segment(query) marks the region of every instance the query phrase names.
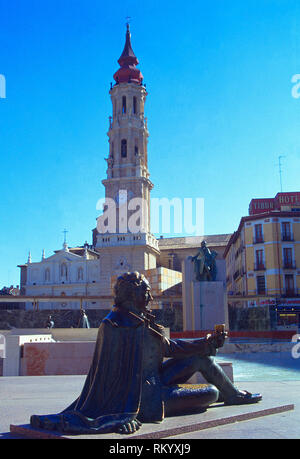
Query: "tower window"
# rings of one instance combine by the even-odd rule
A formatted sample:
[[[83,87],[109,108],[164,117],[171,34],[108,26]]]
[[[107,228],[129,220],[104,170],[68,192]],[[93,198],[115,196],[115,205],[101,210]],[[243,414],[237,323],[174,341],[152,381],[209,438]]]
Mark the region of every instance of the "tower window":
[[[136,114],[137,112],[137,99],[134,95],[133,100],[133,114]]]
[[[114,157],[114,144],[112,141],[111,148],[111,155],[113,159]]]
[[[121,156],[122,158],[126,158],[127,156],[127,141],[126,139],[122,139],[121,142]]]
[[[138,146],[136,145],[135,144],[134,153],[135,151],[135,156],[137,156],[139,152],[138,150]]]
[[[126,96],[123,96],[122,99],[122,113],[125,114],[126,112]]]

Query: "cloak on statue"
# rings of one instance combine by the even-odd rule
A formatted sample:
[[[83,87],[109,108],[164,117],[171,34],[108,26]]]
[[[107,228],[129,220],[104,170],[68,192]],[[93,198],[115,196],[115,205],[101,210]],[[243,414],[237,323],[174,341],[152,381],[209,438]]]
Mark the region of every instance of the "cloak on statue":
[[[156,344],[156,356],[162,364],[164,357],[182,357],[199,353],[203,355],[212,355],[213,350],[207,341],[200,338],[191,342],[184,340],[168,340],[163,333],[164,328],[154,322],[154,316],[149,313],[141,316],[122,308],[114,307],[112,311],[104,318],[99,328],[92,363],[81,394],[69,407],[59,414],[40,416],[32,415],[31,420],[31,425],[42,428],[75,434],[94,433],[106,433],[116,431],[118,427],[139,417],[142,403],[142,395],[150,401],[145,419],[145,412],[140,420],[147,422],[153,422],[162,421],[164,417],[164,404],[162,400],[162,385],[156,383],[152,385],[142,383],[143,369],[143,355],[145,351],[144,339],[147,333],[154,335]]]

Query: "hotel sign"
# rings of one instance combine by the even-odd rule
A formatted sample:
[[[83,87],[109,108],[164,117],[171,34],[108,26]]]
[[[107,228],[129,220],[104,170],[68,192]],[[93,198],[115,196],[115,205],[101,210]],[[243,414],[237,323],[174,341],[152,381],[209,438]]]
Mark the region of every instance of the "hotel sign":
[[[249,215],[254,215],[274,210],[282,210],[282,207],[287,207],[285,206],[291,207],[296,206],[300,208],[300,192],[288,192],[286,193],[278,193],[274,198],[270,198],[252,199],[249,205]]]
[[[283,307],[287,307],[300,306],[300,298],[290,298],[292,299],[278,300],[274,299],[270,299],[260,300],[259,303],[261,306],[268,305],[278,306]]]

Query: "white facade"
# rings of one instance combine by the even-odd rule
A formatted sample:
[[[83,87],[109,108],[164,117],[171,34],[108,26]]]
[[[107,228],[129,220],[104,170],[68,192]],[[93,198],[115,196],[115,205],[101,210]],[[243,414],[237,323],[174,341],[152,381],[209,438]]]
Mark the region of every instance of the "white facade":
[[[48,258],[44,258],[39,262],[32,262],[30,257],[27,264],[27,280],[25,288],[25,296],[48,296],[99,296],[100,270],[100,265],[99,254],[86,248],[81,250],[69,249],[64,243],[64,248]],[[39,302],[39,309],[78,309],[80,306],[80,301],[64,302]],[[102,306],[98,302],[93,301],[89,302],[85,302],[83,306],[86,308],[92,307],[94,308]],[[25,304],[27,309],[31,309],[34,305],[30,302]],[[82,254],[73,253],[77,251]]]

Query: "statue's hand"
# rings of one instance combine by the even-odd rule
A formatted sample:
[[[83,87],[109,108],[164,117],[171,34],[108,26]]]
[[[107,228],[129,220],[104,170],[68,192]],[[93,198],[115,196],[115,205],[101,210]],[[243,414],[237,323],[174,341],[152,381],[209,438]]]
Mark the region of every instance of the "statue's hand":
[[[137,431],[141,426],[142,425],[141,422],[136,419],[133,420],[127,423],[123,424],[118,428],[117,432],[121,434],[131,434]]]
[[[206,338],[209,343],[214,347],[217,349],[218,348],[223,347],[225,340],[227,337],[227,332],[217,332],[219,333],[208,334]]]

